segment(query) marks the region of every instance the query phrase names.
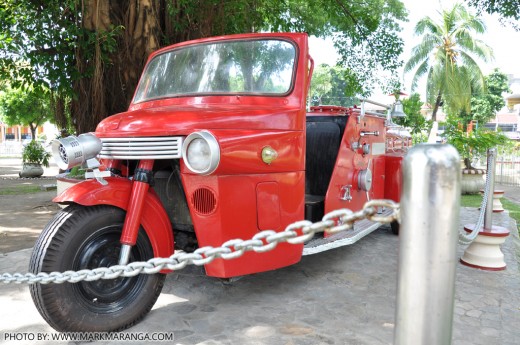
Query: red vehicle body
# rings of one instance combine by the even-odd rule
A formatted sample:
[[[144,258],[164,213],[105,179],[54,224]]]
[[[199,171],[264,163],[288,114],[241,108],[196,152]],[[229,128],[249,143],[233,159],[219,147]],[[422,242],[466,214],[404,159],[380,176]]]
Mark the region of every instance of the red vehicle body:
[[[307,35],[291,33],[237,35],[186,42],[159,50],[150,56],[133,101],[127,111],[102,120],[93,136],[102,143],[102,149],[92,153],[102,160],[99,168],[110,176],[87,180],[70,188],[56,198],[55,202],[71,205],[72,215],[66,217],[68,207],[49,224],[35,248],[31,265],[33,271],[88,268],[96,264],[108,265],[148,258],[134,253],[134,247],[150,245],[154,257],[169,257],[175,249],[191,251],[198,247],[218,246],[231,239],[249,239],[262,230],[283,231],[288,224],[305,219],[318,222],[327,212],[342,208],[358,211],[368,200],[385,198],[398,201],[401,187],[401,157],[409,141],[387,134],[386,118],[377,114],[363,114],[360,109],[330,106],[305,107],[314,63],[308,53]],[[84,313],[119,315],[133,307],[121,295],[131,293],[138,301],[143,293],[136,288],[116,286],[132,283],[138,277],[121,279],[114,285],[83,285],[69,296],[79,304],[84,304],[83,323],[66,321],[76,312],[56,313],[52,308],[58,304],[59,296],[47,297],[45,287],[35,286],[31,291],[40,312],[51,325],[59,330],[115,330],[127,327],[144,315],[155,301],[156,296],[139,302],[141,309],[133,312],[133,316],[119,322],[85,322]],[[248,252],[234,260],[217,259],[205,266],[207,275],[224,278],[271,270],[297,263],[302,256],[354,242],[377,228],[378,224],[367,223],[356,226],[350,235],[321,236],[304,245],[280,244],[274,250],[264,253]],[[86,145],[80,137],[57,143],[56,156],[69,168],[71,151],[82,162],[90,160],[86,152],[73,150]],[[60,244],[76,264],[68,267],[56,264],[48,258],[52,249],[48,239],[57,237],[64,231],[66,239]],[[98,226],[84,225],[91,235],[73,235],[72,226],[57,224],[61,216],[66,222],[87,223],[99,218],[108,219]],[[111,288],[119,296],[108,298],[105,307],[88,303]],[[172,87],[162,75],[167,74],[192,83],[195,87]],[[104,235],[100,229],[117,227],[120,235]],[[110,212],[115,212],[124,222],[110,223]],[[119,248],[114,252],[103,247],[104,241]],[[160,292],[161,282],[154,282],[155,296]],[[276,55],[283,57],[281,62],[272,59]]]

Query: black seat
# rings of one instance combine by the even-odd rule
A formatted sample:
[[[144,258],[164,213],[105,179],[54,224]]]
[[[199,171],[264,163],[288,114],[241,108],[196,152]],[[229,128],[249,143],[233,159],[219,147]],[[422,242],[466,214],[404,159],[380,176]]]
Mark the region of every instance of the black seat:
[[[306,131],[306,160],[305,164],[306,172],[306,184],[305,188],[306,198],[306,204],[305,215],[306,219],[313,221],[319,221],[323,215],[324,205],[324,198],[327,191],[334,168],[337,156],[347,119],[347,116],[307,116]]]
[[[306,171],[306,194],[325,196],[335,164],[342,137],[343,131],[339,124],[334,121],[324,121],[321,119],[334,119],[334,117],[308,117],[306,128],[306,161],[305,165]]]

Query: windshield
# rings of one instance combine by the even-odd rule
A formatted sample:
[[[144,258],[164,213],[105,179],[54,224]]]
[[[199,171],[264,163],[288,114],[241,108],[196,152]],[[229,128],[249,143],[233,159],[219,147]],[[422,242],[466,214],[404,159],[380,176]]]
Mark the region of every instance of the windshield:
[[[148,65],[142,77],[134,99],[134,103],[159,98],[198,94],[256,94],[279,95],[287,94],[291,89],[296,56],[296,47],[288,41],[273,39],[265,40],[227,41],[189,46],[169,51],[155,57]]]

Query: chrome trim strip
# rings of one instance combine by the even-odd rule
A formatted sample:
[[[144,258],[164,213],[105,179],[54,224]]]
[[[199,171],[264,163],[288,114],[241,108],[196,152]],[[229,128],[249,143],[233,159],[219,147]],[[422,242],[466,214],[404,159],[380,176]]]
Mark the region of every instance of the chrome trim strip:
[[[184,137],[134,137],[130,138],[100,138],[103,144],[103,147],[98,158],[113,159],[123,159],[127,160],[138,159],[178,159],[182,157],[182,145]]]
[[[318,253],[340,247],[353,244],[362,238],[368,235],[379,228],[382,224],[378,222],[372,222],[367,219],[363,219],[354,223],[354,227],[353,229],[338,233],[330,237],[326,238],[321,237],[310,240],[309,242],[305,244],[302,255],[304,256]],[[392,213],[391,209],[387,208],[382,211],[381,215],[388,215]]]

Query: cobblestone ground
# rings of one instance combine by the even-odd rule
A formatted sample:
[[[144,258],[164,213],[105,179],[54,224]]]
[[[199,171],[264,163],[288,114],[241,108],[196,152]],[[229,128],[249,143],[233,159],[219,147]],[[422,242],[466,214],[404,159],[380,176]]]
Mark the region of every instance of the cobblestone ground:
[[[164,290],[154,308],[146,318],[127,332],[175,332],[175,344],[266,344],[270,345],[323,344],[391,344],[393,340],[399,238],[393,235],[388,227],[384,227],[353,245],[306,257],[300,263],[280,270],[247,276],[235,281],[225,283],[217,279],[205,276],[203,268],[192,266],[168,276]],[[453,330],[453,345],[520,345],[520,281],[519,258],[520,248],[518,234],[513,231],[502,247],[507,265],[506,271],[494,272],[476,270],[457,263],[457,275]],[[26,285],[0,284],[0,344],[4,339],[5,332],[52,332],[33,305]],[[26,272],[31,249],[24,249],[0,254],[0,272]],[[478,213],[476,209],[462,208],[460,224],[474,223]],[[515,229],[515,225],[505,212],[494,216],[493,224]],[[19,218],[20,227],[31,227],[32,217]],[[465,247],[458,246],[458,257],[462,256]]]
[[[202,268],[191,266],[168,277],[163,291],[155,307],[145,319],[127,332],[175,332],[176,344],[271,344],[275,345],[306,344],[391,344],[393,339],[398,251],[398,239],[385,227],[354,245],[303,258],[299,264],[280,270],[247,276],[229,283],[205,276]],[[508,267],[506,271],[494,272],[479,271],[457,264],[456,296],[454,318],[453,344],[460,345],[516,345],[520,343],[520,317],[518,251],[514,242],[518,242],[518,236],[510,236],[502,247]],[[0,323],[4,332],[48,332],[52,331],[41,318],[32,304],[26,285],[0,285]],[[7,254],[0,258],[0,272],[25,271],[30,253],[28,249]],[[470,222],[478,215],[476,210],[463,209],[461,224]],[[496,223],[511,228],[512,224],[505,213],[496,217]],[[460,257],[463,251],[461,246],[458,251]]]

